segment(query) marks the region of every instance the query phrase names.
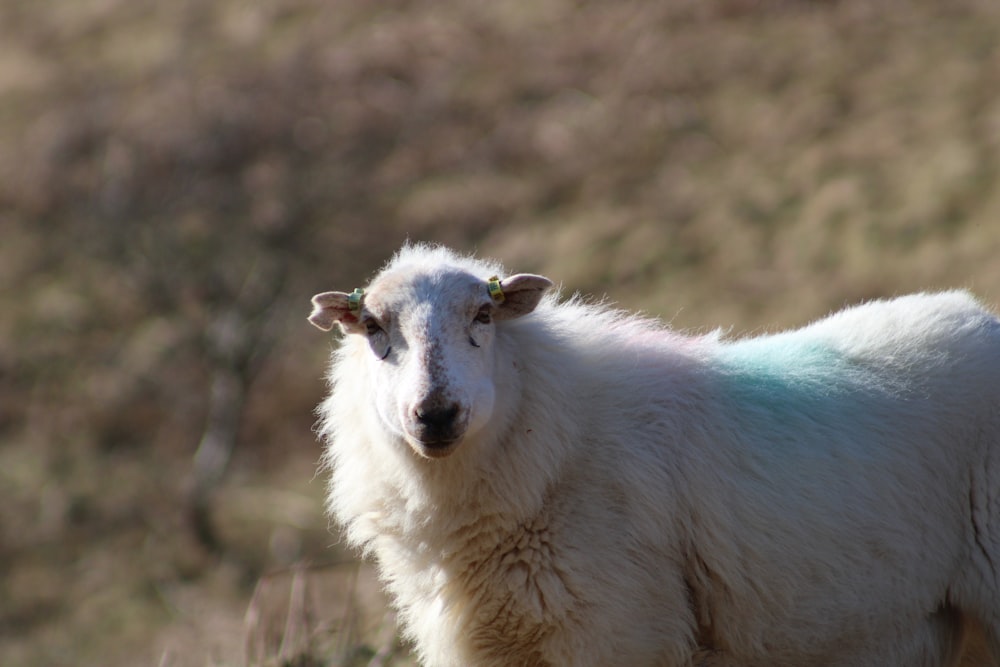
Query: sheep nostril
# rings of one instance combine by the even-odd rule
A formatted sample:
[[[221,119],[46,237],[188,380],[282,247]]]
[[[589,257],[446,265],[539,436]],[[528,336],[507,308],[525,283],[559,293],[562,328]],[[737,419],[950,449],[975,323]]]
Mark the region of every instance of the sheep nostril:
[[[460,410],[459,405],[454,403],[446,407],[424,408],[416,408],[415,415],[419,423],[431,429],[445,429],[451,426],[457,417]]]

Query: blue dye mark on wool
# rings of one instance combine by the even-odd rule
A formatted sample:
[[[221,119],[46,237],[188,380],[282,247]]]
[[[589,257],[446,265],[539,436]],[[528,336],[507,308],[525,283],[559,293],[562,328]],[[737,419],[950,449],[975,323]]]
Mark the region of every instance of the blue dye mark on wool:
[[[722,393],[727,400],[727,408],[754,414],[759,419],[776,421],[788,426],[798,423],[804,427],[815,426],[829,420],[856,417],[865,412],[867,403],[881,393],[870,369],[862,368],[824,340],[796,332],[726,343],[720,346],[716,359]]]

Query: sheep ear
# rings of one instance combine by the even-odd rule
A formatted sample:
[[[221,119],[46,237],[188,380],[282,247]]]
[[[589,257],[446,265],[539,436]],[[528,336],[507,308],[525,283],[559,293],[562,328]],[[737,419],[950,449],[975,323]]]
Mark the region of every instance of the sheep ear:
[[[493,293],[494,299],[498,305],[495,315],[497,320],[513,319],[528,314],[536,308],[545,292],[554,285],[552,281],[542,276],[531,274],[516,274],[499,281],[500,293]]]
[[[312,299],[313,309],[308,319],[312,324],[324,331],[330,331],[337,322],[347,326],[358,323],[356,312],[352,312],[349,294],[342,292],[326,292],[315,295]]]

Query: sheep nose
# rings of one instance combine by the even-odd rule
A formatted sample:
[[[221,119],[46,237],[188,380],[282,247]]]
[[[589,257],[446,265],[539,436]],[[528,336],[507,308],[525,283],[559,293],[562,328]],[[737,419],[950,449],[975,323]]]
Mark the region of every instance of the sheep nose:
[[[428,429],[434,432],[446,432],[452,425],[458,415],[460,408],[456,402],[449,405],[441,407],[437,406],[433,407],[418,407],[415,411],[415,415],[419,423]]]

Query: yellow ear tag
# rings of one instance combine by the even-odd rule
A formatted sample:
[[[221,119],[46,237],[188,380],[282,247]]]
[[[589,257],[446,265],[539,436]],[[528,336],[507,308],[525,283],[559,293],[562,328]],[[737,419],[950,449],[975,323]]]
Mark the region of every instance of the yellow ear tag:
[[[350,312],[354,314],[360,313],[364,294],[364,290],[360,288],[355,288],[353,292],[348,295],[348,307]]]
[[[503,303],[505,301],[505,297],[501,287],[501,282],[498,276],[493,276],[488,281],[488,290],[489,294],[494,301],[499,304]]]

